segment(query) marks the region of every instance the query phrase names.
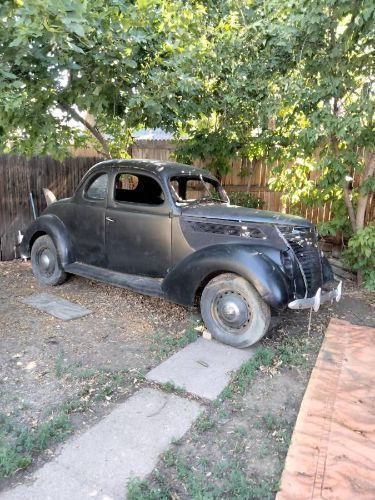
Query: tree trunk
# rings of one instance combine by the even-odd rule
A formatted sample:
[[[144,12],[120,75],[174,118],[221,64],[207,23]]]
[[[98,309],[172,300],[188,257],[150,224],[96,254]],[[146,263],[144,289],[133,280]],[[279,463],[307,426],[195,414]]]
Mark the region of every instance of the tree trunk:
[[[353,204],[350,195],[350,191],[348,185],[347,183],[343,188],[344,200],[348,210],[349,217],[354,234],[357,230],[356,217],[354,210]]]
[[[358,201],[357,211],[356,216],[356,231],[363,229],[365,221],[365,216],[369,195],[367,194],[365,195],[361,195]],[[361,186],[372,177],[374,176],[375,172],[375,152],[370,154],[369,159],[364,163],[366,164],[362,179]]]
[[[75,110],[71,107],[60,102],[58,102],[58,105],[62,110],[71,115],[72,118],[82,123],[86,128],[102,146],[102,151],[99,152],[105,157],[109,159],[111,158],[111,155],[107,141],[96,127],[92,125]]]

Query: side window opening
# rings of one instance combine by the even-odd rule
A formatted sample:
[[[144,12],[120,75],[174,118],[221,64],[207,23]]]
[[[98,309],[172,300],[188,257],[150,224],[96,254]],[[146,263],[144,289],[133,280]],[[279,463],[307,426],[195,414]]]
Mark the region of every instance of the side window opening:
[[[164,203],[164,193],[159,183],[154,179],[146,175],[138,174],[129,174],[121,173],[116,176],[114,197],[115,201],[136,203],[152,205],[160,205]]]
[[[107,196],[108,180],[108,174],[101,174],[95,178],[85,190],[85,197],[89,199],[96,200],[105,200]]]

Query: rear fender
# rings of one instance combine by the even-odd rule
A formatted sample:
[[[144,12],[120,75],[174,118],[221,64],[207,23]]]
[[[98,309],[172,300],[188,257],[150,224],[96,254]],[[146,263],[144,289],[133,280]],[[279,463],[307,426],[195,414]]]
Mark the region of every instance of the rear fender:
[[[63,222],[55,214],[47,214],[39,217],[28,227],[24,235],[21,245],[21,257],[30,259],[31,249],[34,242],[41,235],[46,234],[51,237],[56,247],[60,261],[63,267],[75,261],[73,256],[71,241],[67,230]]]
[[[243,277],[253,285],[266,303],[276,310],[282,310],[286,308],[289,300],[289,288],[286,276],[279,266],[267,256],[265,247],[248,245],[229,244],[206,247],[188,256],[169,272],[164,281],[162,287],[167,298],[182,305],[189,306],[193,305],[197,294],[210,278],[222,273],[231,272]]]

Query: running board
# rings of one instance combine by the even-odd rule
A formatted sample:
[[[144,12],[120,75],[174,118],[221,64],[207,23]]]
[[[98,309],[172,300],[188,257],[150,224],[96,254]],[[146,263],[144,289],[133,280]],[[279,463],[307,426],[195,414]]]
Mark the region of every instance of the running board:
[[[164,297],[164,294],[161,287],[163,280],[158,278],[153,278],[136,275],[121,273],[98,267],[78,262],[73,263],[65,266],[65,271],[72,274],[99,281],[131,290],[142,294],[160,297]]]

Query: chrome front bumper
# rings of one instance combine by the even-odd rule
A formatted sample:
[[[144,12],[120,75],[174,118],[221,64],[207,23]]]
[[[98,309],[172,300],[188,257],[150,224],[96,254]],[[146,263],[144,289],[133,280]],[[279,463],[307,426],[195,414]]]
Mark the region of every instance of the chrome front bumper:
[[[316,312],[318,311],[321,304],[334,299],[335,299],[337,303],[340,299],[342,294],[342,281],[340,281],[337,286],[337,287],[329,291],[325,291],[319,288],[314,297],[307,298],[301,299],[297,299],[289,303],[288,306],[291,309],[297,310],[302,309],[308,309],[312,308]]]

